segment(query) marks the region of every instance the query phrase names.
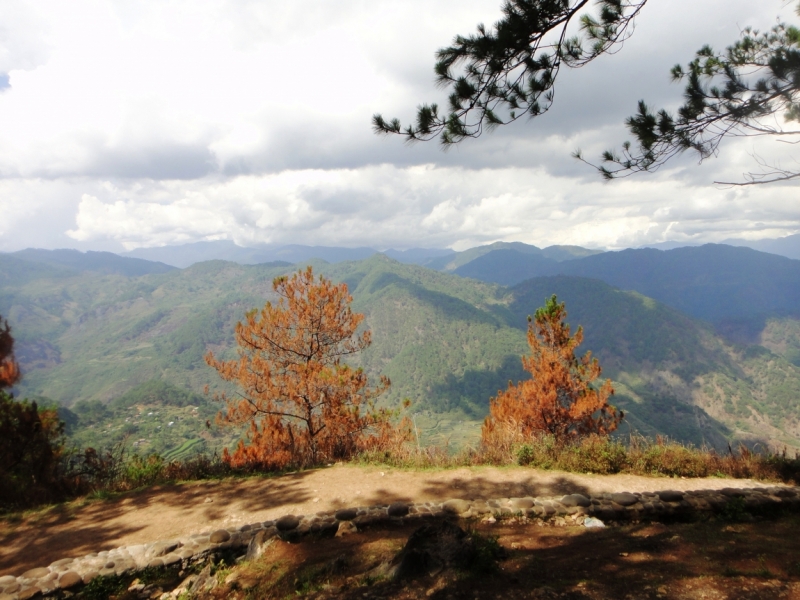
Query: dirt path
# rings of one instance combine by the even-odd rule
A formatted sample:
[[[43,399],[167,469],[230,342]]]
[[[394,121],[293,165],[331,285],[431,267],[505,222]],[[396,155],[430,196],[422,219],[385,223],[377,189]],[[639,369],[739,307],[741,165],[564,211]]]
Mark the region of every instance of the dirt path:
[[[444,500],[451,498],[481,499],[622,491],[717,489],[728,487],[760,487],[770,485],[749,480],[652,478],[626,475],[605,476],[534,470],[527,468],[495,468],[485,467],[432,471],[407,471],[384,468],[338,465],[333,467],[270,478],[196,482],[170,486],[158,486],[105,501],[77,501],[15,518],[0,520],[0,575],[19,574],[30,568],[44,566],[64,557],[76,557],[121,546],[150,542],[223,527],[272,519],[287,514],[306,514],[343,508],[406,501]]]

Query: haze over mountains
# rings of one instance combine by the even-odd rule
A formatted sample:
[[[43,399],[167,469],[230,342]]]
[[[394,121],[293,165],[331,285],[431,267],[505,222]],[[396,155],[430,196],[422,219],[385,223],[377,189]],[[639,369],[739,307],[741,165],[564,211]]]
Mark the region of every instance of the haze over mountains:
[[[780,238],[756,240],[748,240],[740,238],[732,238],[726,239],[720,242],[722,244],[747,247],[760,251],[784,256],[789,258],[800,259],[800,234],[795,234]],[[699,244],[693,244],[673,242],[666,242],[649,245],[648,247],[665,250],[688,246],[701,245]]]
[[[332,261],[310,260],[318,271],[351,287],[355,310],[364,312],[375,341],[357,360],[371,375],[387,374],[394,385],[384,401],[391,406],[408,397],[430,431],[469,441],[496,390],[523,376],[519,357],[526,352],[525,319],[553,293],[566,302],[571,325],[585,327],[585,349],[594,351],[617,388],[616,403],[626,411],[631,429],[650,436],[661,432],[685,441],[722,447],[730,440],[758,440],[800,446],[800,261],[739,247],[710,245],[665,251],[648,249],[602,252],[567,245],[540,249],[530,245],[500,243],[459,252],[416,250],[398,254],[403,262],[367,249],[290,247],[257,256],[228,243],[215,242],[180,250],[187,261],[194,250],[238,252],[239,261],[210,260],[185,268],[154,262],[139,257],[69,251],[27,251],[0,255],[0,311],[12,324],[25,377],[18,391],[27,396],[49,398],[67,407],[72,430],[83,442],[108,443],[129,434],[163,453],[215,445],[220,435],[195,426],[220,408],[199,394],[206,384],[219,387],[217,376],[203,361],[205,351],[232,352],[233,327],[246,311],[270,298],[272,277],[297,270],[287,259],[322,252]],[[136,413],[147,408],[172,422],[146,425]],[[251,265],[241,264],[247,257],[276,259]],[[368,258],[343,260],[362,252]]]
[[[406,250],[389,249],[381,251],[367,247],[351,248],[292,245],[278,245],[255,247],[243,247],[227,240],[219,240],[137,249],[119,255],[159,262],[181,268],[188,267],[195,263],[210,260],[226,260],[243,264],[255,264],[278,261],[293,263],[310,260],[316,258],[332,263],[354,260],[361,260],[380,252],[402,263],[418,264],[444,270],[451,264],[456,268],[494,250],[508,250],[528,255],[551,259],[557,262],[602,253],[603,250],[582,248],[578,246],[552,246],[543,249],[519,242],[499,242],[458,252],[448,249],[414,248]],[[731,239],[720,242],[727,245],[748,247],[757,250],[800,260],[800,233],[782,238],[752,241],[741,239]],[[646,247],[666,250],[701,244],[666,242]]]
[[[289,264],[317,259],[332,263],[365,259],[377,253],[375,249],[366,247],[352,248],[292,245],[278,246],[264,246],[257,248],[240,247],[229,240],[199,242],[181,245],[147,248],[140,248],[133,251],[121,254],[121,256],[162,262],[180,268],[184,268],[196,263],[211,260],[225,260],[242,264],[258,264],[280,261]],[[450,249],[428,249],[416,248],[407,250],[387,250],[383,253],[401,262],[421,264],[432,258],[452,254]]]

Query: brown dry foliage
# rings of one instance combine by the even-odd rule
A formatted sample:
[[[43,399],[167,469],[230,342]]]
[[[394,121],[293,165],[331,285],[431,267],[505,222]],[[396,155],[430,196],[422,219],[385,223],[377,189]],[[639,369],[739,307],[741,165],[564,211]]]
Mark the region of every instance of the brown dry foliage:
[[[232,454],[225,450],[224,458],[234,467],[280,468],[315,464],[349,458],[362,451],[386,445],[405,435],[406,425],[396,430],[390,423],[391,412],[375,408],[375,399],[390,386],[389,379],[383,376],[377,388],[370,388],[366,373],[343,363],[343,359],[368,347],[371,341],[370,331],[357,332],[365,316],[351,312],[352,299],[345,284],[336,285],[321,276],[316,280],[311,268],[273,281],[273,287],[279,298],[277,305],[267,302],[263,309],[247,312],[245,321],[237,324],[235,333],[240,359],[229,361],[219,360],[210,352],[206,357],[207,363],[215,368],[224,380],[236,383],[243,390],[237,399],[221,396],[229,405],[219,418],[224,424],[248,424],[248,443],[241,441]]]
[[[498,392],[498,396],[491,399],[490,410],[482,429],[482,444],[488,449],[505,447],[510,439],[529,438],[544,434],[550,435],[559,440],[579,438],[589,435],[605,435],[615,430],[624,414],[608,404],[608,399],[615,393],[609,379],[596,388],[590,384],[601,375],[601,367],[588,351],[582,358],[575,357],[575,350],[582,343],[583,333],[580,326],[574,336],[570,336],[570,327],[564,321],[567,315],[564,303],[559,304],[554,294],[529,322],[527,340],[532,353],[522,358],[523,367],[532,377],[516,384],[510,382],[507,390]]]
[[[11,387],[19,380],[20,376],[19,367],[13,355],[13,347],[14,341],[8,323],[0,316],[0,389],[5,389]]]

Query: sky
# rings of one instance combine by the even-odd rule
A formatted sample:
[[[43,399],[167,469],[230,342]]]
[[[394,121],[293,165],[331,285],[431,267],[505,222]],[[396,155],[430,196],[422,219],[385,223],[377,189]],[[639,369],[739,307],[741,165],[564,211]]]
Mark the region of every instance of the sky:
[[[118,251],[207,240],[231,240],[240,245],[297,244],[385,248],[451,247],[457,250],[496,241],[521,241],[542,247],[559,243],[613,249],[670,241],[711,242],[733,237],[759,239],[800,233],[800,183],[740,188],[714,186],[714,180],[738,180],[754,167],[754,154],[790,166],[800,161],[800,152],[770,139],[741,139],[724,142],[719,156],[701,163],[689,153],[657,172],[605,183],[593,169],[570,157],[579,148],[590,159],[630,138],[623,124],[641,98],[654,106],[674,108],[681,104],[681,84],[670,83],[669,68],[689,61],[704,43],[720,49],[734,42],[745,25],[768,29],[780,19],[797,24],[796,1],[776,0],[650,0],[637,20],[634,35],[615,56],[604,56],[579,70],[561,70],[552,111],[534,120],[523,120],[443,152],[435,142],[406,145],[401,138],[375,136],[370,127],[374,112],[409,122],[421,102],[443,102],[446,93],[434,86],[434,53],[454,37],[499,19],[501,0],[3,0],[0,4],[0,252],[31,247]]]

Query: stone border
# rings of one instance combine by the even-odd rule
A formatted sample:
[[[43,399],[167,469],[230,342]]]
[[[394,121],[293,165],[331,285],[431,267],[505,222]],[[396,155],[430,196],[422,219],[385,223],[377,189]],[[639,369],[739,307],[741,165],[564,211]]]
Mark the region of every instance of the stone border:
[[[0,577],[0,600],[22,600],[43,597],[65,590],[76,590],[98,576],[119,576],[133,573],[149,567],[185,567],[227,550],[247,548],[247,557],[258,556],[262,545],[275,536],[292,543],[307,535],[334,536],[341,530],[388,523],[412,523],[435,518],[480,518],[522,516],[545,520],[571,516],[577,523],[589,515],[606,521],[634,520],[723,511],[731,502],[739,502],[740,509],[757,512],[779,509],[800,510],[800,487],[775,486],[762,488],[725,488],[720,490],[668,491],[633,493],[606,493],[594,496],[572,494],[556,497],[533,497],[480,500],[451,499],[443,502],[405,503],[344,509],[301,516],[287,515],[278,519],[193,535],[185,538],[121,547],[80,557],[57,560],[47,567],[30,569],[18,577],[8,575]]]

